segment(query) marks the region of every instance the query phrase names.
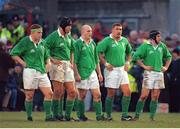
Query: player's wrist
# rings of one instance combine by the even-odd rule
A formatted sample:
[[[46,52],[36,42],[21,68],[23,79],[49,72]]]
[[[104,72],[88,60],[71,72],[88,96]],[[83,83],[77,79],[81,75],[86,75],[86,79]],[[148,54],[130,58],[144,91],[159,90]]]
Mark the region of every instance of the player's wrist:
[[[105,64],[105,68],[106,67],[110,65],[107,61]]]
[[[128,61],[125,62],[126,65],[130,65],[130,62]]]

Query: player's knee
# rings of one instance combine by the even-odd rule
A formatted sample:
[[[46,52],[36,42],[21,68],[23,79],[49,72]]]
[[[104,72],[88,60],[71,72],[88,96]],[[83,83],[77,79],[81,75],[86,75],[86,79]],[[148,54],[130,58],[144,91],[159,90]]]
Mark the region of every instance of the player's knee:
[[[123,95],[126,96],[131,96],[131,91],[129,90],[127,90],[123,92]]]
[[[86,96],[85,94],[79,94],[79,98],[82,100],[84,100]]]
[[[140,100],[145,101],[146,100],[148,96],[145,94],[146,95],[141,95],[140,98]]]
[[[50,91],[46,93],[45,96],[46,99],[52,99],[53,93],[54,92]]]
[[[55,98],[62,98],[60,97],[64,96],[64,92],[62,92],[59,90],[54,90],[53,95]]]
[[[157,101],[159,97],[159,95],[154,95],[150,98],[153,100]]]
[[[32,101],[33,99],[33,94],[26,94],[26,100],[28,101]]]
[[[76,92],[77,91],[73,90],[69,92],[68,91],[68,96],[71,98],[75,98],[76,96]]]
[[[101,101],[101,94],[97,94],[93,96],[94,100],[94,101],[98,102]]]

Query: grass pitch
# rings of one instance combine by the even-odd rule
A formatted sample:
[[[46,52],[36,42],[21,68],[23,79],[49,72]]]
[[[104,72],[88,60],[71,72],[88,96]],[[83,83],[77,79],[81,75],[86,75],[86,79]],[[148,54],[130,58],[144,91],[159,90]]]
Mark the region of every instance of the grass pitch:
[[[93,112],[87,112],[86,114],[90,120],[91,121],[83,122],[64,122],[60,121],[50,122],[45,122],[44,119],[44,113],[42,112],[33,112],[33,120],[35,121],[31,122],[26,120],[26,113],[24,112],[0,112],[0,128],[180,128],[180,113],[174,113],[160,114],[156,114],[155,121],[151,121],[149,118],[149,114],[147,113],[142,113],[140,120],[136,121],[128,121],[128,122],[120,120],[120,113],[118,112],[114,112],[113,114],[113,118],[114,120],[110,122],[106,121],[96,121],[95,118],[95,113]],[[73,115],[75,119],[76,117],[75,113],[74,112]],[[130,115],[134,115],[131,112]]]

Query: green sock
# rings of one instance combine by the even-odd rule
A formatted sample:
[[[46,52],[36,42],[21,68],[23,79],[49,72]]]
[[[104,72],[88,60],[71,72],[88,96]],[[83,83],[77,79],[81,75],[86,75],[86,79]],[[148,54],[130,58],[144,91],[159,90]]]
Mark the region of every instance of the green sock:
[[[32,101],[25,101],[25,107],[27,115],[27,117],[32,117],[32,111],[33,105]]]
[[[157,107],[158,101],[154,100],[151,100],[150,105],[150,118],[153,118],[155,115]]]
[[[74,100],[66,100],[66,105],[65,114],[65,118],[69,118],[67,119],[71,118],[71,114],[74,104]]]
[[[131,98],[130,96],[123,96],[122,99],[122,116],[127,116],[128,115],[128,111]]]
[[[63,111],[64,103],[64,99],[60,99],[59,102],[59,112],[60,116],[63,116]]]
[[[111,117],[112,110],[112,106],[114,98],[106,97],[105,105],[105,109],[107,116],[107,117]]]
[[[77,111],[78,109],[78,98],[76,98],[74,102],[74,110]]]
[[[136,106],[135,114],[136,115],[134,116],[139,118],[140,114],[143,109],[144,105],[144,101],[140,100],[138,100],[138,102]]]
[[[52,104],[52,101],[50,100],[44,100],[43,104],[45,112],[46,118],[51,118],[52,116],[51,108]]]
[[[81,115],[82,117],[85,113],[85,105],[83,100],[78,100],[77,103],[78,108],[77,111],[77,115],[79,119]]]
[[[103,116],[102,115],[102,102],[101,101],[99,102],[95,102],[94,100],[93,105],[93,106],[96,112],[96,118]]]
[[[54,116],[58,116],[60,111],[59,112],[59,108],[60,104],[59,106],[59,100],[53,100],[52,103],[52,111]]]

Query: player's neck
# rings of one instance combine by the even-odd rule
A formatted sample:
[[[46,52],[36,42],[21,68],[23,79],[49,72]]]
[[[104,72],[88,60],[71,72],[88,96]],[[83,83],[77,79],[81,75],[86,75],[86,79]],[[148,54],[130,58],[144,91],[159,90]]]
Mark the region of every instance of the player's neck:
[[[61,35],[65,37],[66,33],[61,29],[60,30]]]
[[[37,44],[39,43],[40,39],[33,38],[35,37],[31,35],[31,38],[34,43]]]
[[[82,34],[82,38],[86,44],[89,44],[90,43],[90,39],[89,38],[85,38]]]

